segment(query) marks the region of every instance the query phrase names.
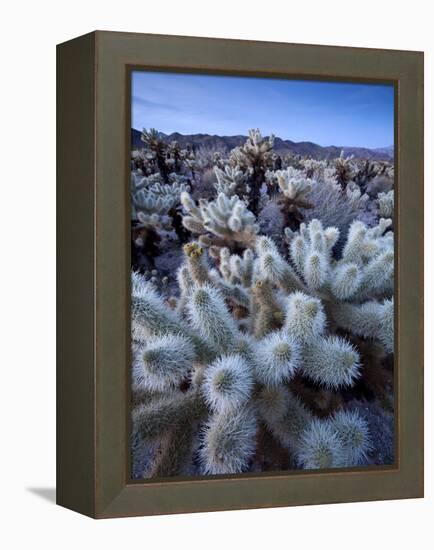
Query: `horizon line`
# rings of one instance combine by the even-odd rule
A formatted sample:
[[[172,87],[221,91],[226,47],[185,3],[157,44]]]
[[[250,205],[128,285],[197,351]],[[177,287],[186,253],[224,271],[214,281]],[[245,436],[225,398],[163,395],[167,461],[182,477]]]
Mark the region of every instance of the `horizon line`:
[[[289,138],[283,138],[275,134],[273,134],[275,138],[277,138],[283,141],[290,141],[295,144],[308,143],[318,146],[322,148],[327,148],[332,147],[344,149],[365,149],[373,151],[377,150],[394,148],[395,144],[393,143],[377,147],[362,146],[344,145],[337,145],[333,144],[325,145],[320,145],[320,144],[310,140],[294,141]],[[178,134],[185,137],[190,136],[196,136],[201,135],[213,137],[226,138],[242,137],[248,138],[247,134],[228,134],[224,135],[218,134],[210,134],[206,132],[198,132],[191,134],[184,134],[180,132],[174,131],[176,132],[166,133],[155,128],[158,132],[166,136],[170,136],[174,134]],[[131,126],[131,130],[134,130],[141,133],[144,131]],[[265,138],[269,137],[269,135],[262,136]]]

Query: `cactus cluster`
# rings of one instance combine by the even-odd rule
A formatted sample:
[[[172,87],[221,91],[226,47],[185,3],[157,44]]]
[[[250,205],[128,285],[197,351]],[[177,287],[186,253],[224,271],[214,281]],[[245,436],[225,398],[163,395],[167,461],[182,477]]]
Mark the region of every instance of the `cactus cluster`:
[[[236,195],[229,196],[221,192],[214,201],[200,200],[197,205],[189,193],[183,192],[181,196],[181,201],[186,213],[183,218],[184,227],[194,235],[199,235],[199,242],[205,247],[228,247],[232,250],[248,248],[254,244],[258,228],[254,214],[249,210],[244,202]]]
[[[177,143],[167,143],[155,129],[143,133],[144,150],[132,156],[131,197],[133,244],[147,256],[160,256],[155,266],[146,267],[133,257],[132,284],[132,452],[134,476],[147,478],[183,475],[217,475],[270,470],[347,468],[372,463],[376,443],[365,403],[375,403],[389,417],[393,408],[394,291],[393,166],[343,156],[328,161],[274,152],[274,137],[263,137],[258,130],[251,130],[245,144],[232,150],[207,150],[181,149]],[[264,205],[280,220],[281,232],[272,232],[259,220]],[[167,245],[180,251],[170,269],[160,270]],[[203,198],[205,171],[212,171],[207,198]]]
[[[259,205],[261,194],[261,188],[265,181],[267,169],[273,167],[273,156],[274,136],[272,135],[267,138],[263,137],[259,129],[250,129],[248,137],[244,145],[233,149],[229,158],[230,164],[237,166],[249,176],[249,203],[252,211],[256,216],[258,213]]]
[[[172,416],[164,423],[159,412],[163,402],[174,415],[184,419],[184,408],[192,409],[190,438],[198,437],[196,459],[200,472],[214,474],[243,472],[248,469],[255,455],[258,424],[262,422],[289,452],[296,468],[325,468],[360,465],[371,447],[367,424],[357,414],[340,410],[326,419],[317,418],[291,389],[291,381],[297,376],[310,380],[318,392],[351,388],[362,374],[360,353],[349,338],[335,333],[340,326],[349,333],[376,341],[389,353],[393,349],[393,302],[390,298],[393,280],[393,237],[385,220],[370,230],[360,221],[351,226],[341,259],[334,260],[332,250],[340,234],[336,228],[323,228],[321,222],[314,220],[290,236],[290,261],[284,259],[271,239],[263,236],[257,237],[254,250],[248,248],[242,257],[231,254],[227,248],[221,249],[218,268],[212,269],[208,262],[206,250],[194,242],[185,246],[185,262],[179,269],[182,292],[177,302],[167,306],[149,283],[137,274],[133,275],[133,306],[132,324],[135,343],[134,388],[146,396],[146,401],[133,411],[135,436],[141,438],[164,438],[166,432],[176,430]],[[160,464],[156,470],[169,475],[180,473]],[[162,451],[155,454],[157,461],[173,463]],[[174,462],[179,465],[192,456],[188,453]],[[191,451],[191,446],[180,447],[184,452]]]

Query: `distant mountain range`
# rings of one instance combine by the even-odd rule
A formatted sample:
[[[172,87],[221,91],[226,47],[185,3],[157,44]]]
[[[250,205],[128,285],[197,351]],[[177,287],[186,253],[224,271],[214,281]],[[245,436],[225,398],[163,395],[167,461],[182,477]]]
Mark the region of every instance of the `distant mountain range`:
[[[392,161],[394,156],[394,145],[387,147],[370,149],[370,148],[338,146],[328,146],[324,147],[311,142],[294,142],[290,140],[286,140],[276,137],[274,148],[277,154],[284,155],[290,153],[305,156],[309,156],[318,160],[338,157],[343,149],[345,155],[352,155],[360,159]],[[229,151],[235,147],[240,146],[246,141],[247,137],[242,135],[230,136],[222,136],[203,134],[184,135],[176,132],[168,135],[163,133],[161,134],[167,142],[177,141],[182,148],[185,148],[188,144],[195,148],[202,146],[216,148],[223,148]],[[132,149],[144,147],[141,139],[141,132],[133,128],[131,131]]]

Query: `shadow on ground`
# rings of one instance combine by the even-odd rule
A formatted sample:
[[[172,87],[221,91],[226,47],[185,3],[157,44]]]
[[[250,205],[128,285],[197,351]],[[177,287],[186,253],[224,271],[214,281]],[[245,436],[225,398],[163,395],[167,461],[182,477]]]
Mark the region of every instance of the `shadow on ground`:
[[[56,489],[54,488],[38,488],[30,487],[26,490],[40,497],[41,498],[54,504],[56,503]]]

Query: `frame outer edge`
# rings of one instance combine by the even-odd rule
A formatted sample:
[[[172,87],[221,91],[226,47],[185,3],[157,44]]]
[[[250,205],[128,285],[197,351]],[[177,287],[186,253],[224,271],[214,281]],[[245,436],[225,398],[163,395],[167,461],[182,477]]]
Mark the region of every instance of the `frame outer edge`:
[[[95,518],[95,409],[94,298],[95,289],[94,280],[94,217],[95,197],[94,193],[95,141],[94,121],[95,117],[94,93],[95,89],[95,34],[91,33],[57,46],[57,380],[56,384],[57,394],[56,408],[57,416],[57,477],[56,500],[57,504]]]
[[[124,415],[127,409],[129,370],[125,357],[129,343],[126,330],[129,321],[128,266],[122,264],[128,256],[128,240],[125,165],[125,92],[123,88],[126,66],[137,65],[172,70],[285,77],[284,73],[315,78],[380,82],[384,80],[403,80],[406,117],[399,116],[404,147],[399,151],[399,160],[406,168],[403,175],[407,176],[414,170],[417,191],[423,191],[423,138],[419,122],[423,112],[423,56],[417,52],[281,44],[106,32],[97,31],[95,125],[97,150],[95,159],[97,200],[95,204],[97,253],[95,257],[96,274],[95,375],[96,442],[95,475],[95,517],[113,517],[266,507],[419,497],[423,494],[423,456],[421,430],[423,423],[422,385],[423,365],[422,335],[417,331],[422,318],[423,291],[421,278],[422,250],[410,237],[421,232],[424,223],[417,215],[422,208],[420,194],[403,181],[402,205],[411,195],[412,216],[407,209],[402,233],[405,237],[397,250],[403,256],[409,254],[417,266],[413,275],[407,266],[404,279],[397,279],[399,285],[405,280],[401,295],[406,305],[401,313],[404,328],[413,327],[402,342],[403,354],[403,404],[405,424],[400,445],[405,444],[406,451],[399,467],[356,470],[352,471],[279,475],[267,477],[179,480],[133,484],[125,477],[127,457],[125,451],[128,437]],[[409,361],[410,347],[415,349],[413,373]]]

